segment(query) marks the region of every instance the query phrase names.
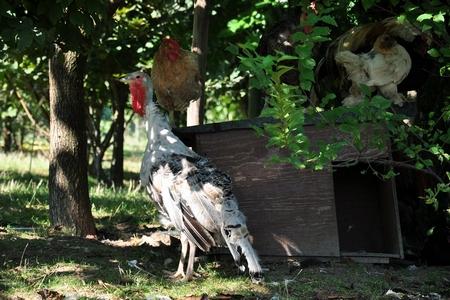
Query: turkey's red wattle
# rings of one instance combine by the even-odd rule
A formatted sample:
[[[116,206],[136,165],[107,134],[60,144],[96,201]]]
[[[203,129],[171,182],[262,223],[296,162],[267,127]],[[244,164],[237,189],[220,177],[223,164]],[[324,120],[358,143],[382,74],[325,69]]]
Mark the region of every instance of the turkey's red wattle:
[[[132,102],[132,107],[133,109],[138,115],[143,116],[145,115],[146,90],[142,80],[136,80],[132,82],[131,82],[129,88],[130,86],[130,90]]]

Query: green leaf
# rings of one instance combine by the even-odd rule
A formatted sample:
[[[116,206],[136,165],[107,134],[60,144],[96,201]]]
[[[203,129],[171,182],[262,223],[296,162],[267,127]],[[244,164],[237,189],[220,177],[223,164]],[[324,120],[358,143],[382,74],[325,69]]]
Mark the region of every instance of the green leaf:
[[[370,8],[377,2],[379,1],[376,0],[362,0],[362,4],[365,11],[366,9],[366,11]]]
[[[330,101],[336,98],[336,95],[332,93],[327,94],[325,97],[324,96],[321,100],[321,106],[326,106],[329,102]]]
[[[300,76],[301,76],[301,80],[305,80],[313,82],[315,81],[314,75],[314,71],[310,69],[304,69]]]
[[[12,117],[10,118],[16,117],[18,112],[17,108],[11,107],[9,107],[5,110],[7,111],[4,111],[0,114],[1,118]]]
[[[284,66],[278,66],[277,69],[277,71],[272,74],[272,80],[277,84],[278,84],[282,81],[280,79],[282,75],[289,71],[293,69],[292,67]]]
[[[341,124],[337,127],[343,132],[353,134],[359,131],[359,126],[354,124],[346,123],[342,123],[344,124]]]
[[[287,60],[296,60],[300,59],[296,56],[284,54],[276,60],[279,62]]]
[[[428,20],[433,18],[433,15],[429,13],[426,13],[422,14],[417,17],[417,21],[421,22],[425,20]]]
[[[433,48],[427,51],[427,52],[430,56],[435,58],[440,56],[439,50],[435,49],[437,48]]]
[[[371,103],[371,105],[382,110],[385,110],[391,107],[392,102],[389,100],[381,96],[377,96],[379,95],[373,97],[370,103]]]
[[[330,28],[328,27],[318,26],[313,28],[312,35],[328,36],[330,33]]]
[[[301,81],[300,84],[301,89],[306,90],[304,91],[308,91],[311,90],[312,84],[310,81]]]
[[[407,19],[406,15],[404,14],[402,14],[397,17],[398,22],[403,24]]]
[[[443,12],[439,12],[439,13],[433,16],[433,21],[437,23],[443,23],[445,21],[444,14]]]
[[[422,29],[423,33],[424,32],[428,31],[432,29],[432,26],[428,24],[423,24]]]
[[[321,19],[323,22],[329,24],[329,25],[338,26],[335,20],[332,16],[326,15],[327,16],[323,16]]]
[[[245,28],[247,23],[242,20],[232,19],[227,24],[228,29],[232,32],[235,33],[239,30]]]
[[[386,180],[390,179],[400,174],[396,173],[395,172],[392,168],[387,172],[387,173],[382,175],[382,177],[385,181]]]
[[[270,55],[266,56],[265,56],[262,61],[262,66],[263,68],[267,68],[272,66],[274,61],[272,56]]]
[[[294,43],[301,41],[302,41],[306,40],[307,36],[304,32],[300,31],[298,32],[297,32],[291,35],[291,37],[290,37]]]
[[[310,58],[312,54],[313,45],[305,44],[301,45],[299,45],[295,47],[295,50],[297,54],[298,54],[301,59],[308,58]]]
[[[361,91],[364,95],[369,96],[371,95],[371,91],[370,87],[366,86],[368,85],[363,84],[359,84],[359,87]]]
[[[430,152],[435,155],[438,155],[440,152],[441,148],[438,146],[433,146],[430,148]]]
[[[432,167],[433,165],[433,164],[432,160],[428,159],[424,159],[426,160],[423,160],[423,163],[425,167]]]
[[[419,170],[421,170],[425,167],[424,164],[423,164],[420,162],[416,162],[415,167]]]
[[[305,69],[313,70],[316,64],[315,60],[312,58],[308,58],[306,59],[301,59],[300,62],[300,66]]]
[[[228,45],[225,49],[227,51],[236,56],[239,54],[239,49],[236,45],[232,44]]]
[[[450,47],[446,48],[448,47],[444,47],[440,49],[440,53],[444,56],[446,57],[450,57]]]

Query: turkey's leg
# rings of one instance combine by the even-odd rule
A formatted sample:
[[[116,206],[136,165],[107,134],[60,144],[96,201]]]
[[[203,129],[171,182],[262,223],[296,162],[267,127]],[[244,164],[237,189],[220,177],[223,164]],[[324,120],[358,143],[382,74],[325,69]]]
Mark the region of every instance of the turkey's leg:
[[[193,271],[194,269],[194,264],[196,249],[196,245],[192,242],[189,241],[189,255],[188,262],[186,270],[186,275],[184,278],[185,281],[188,281],[192,280],[194,275],[195,275]]]
[[[189,243],[187,238],[182,232],[180,237],[181,247],[181,254],[177,270],[174,274],[169,277],[176,278],[180,277],[184,278],[185,276],[184,269],[184,265],[187,253]]]
[[[391,83],[383,86],[380,86],[379,89],[382,95],[387,98],[389,99],[395,104],[399,106],[402,106],[406,99],[402,94],[398,93],[397,86],[395,83]]]

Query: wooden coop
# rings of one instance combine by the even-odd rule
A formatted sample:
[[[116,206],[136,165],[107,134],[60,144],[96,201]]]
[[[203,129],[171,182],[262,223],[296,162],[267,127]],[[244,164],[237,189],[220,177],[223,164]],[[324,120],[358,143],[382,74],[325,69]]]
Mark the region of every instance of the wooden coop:
[[[350,257],[358,261],[377,262],[389,262],[389,258],[403,258],[403,251],[394,179],[383,181],[368,172],[364,176],[360,171],[361,166],[339,168],[335,172],[331,168],[323,171],[298,170],[289,165],[274,164],[269,162],[270,157],[278,150],[266,148],[267,139],[257,136],[251,126],[261,126],[263,119],[254,119],[196,126],[177,129],[175,133],[198,153],[207,157],[218,167],[228,173],[233,178],[234,190],[242,210],[248,218],[248,225],[254,240],[254,245],[260,255],[268,256],[337,257]],[[329,128],[318,128],[312,125],[305,128],[311,142],[325,140],[339,133]],[[389,151],[368,149],[366,153],[372,157],[384,156],[389,159]],[[357,155],[349,148],[343,150],[337,160]],[[366,130],[366,137],[370,137],[370,130]]]

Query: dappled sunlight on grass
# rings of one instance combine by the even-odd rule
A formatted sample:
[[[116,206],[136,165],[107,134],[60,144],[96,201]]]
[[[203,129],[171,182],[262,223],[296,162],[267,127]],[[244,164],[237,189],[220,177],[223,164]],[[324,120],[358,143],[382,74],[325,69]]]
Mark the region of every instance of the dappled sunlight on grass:
[[[48,200],[48,179],[45,177],[27,174],[21,175],[17,173],[5,171],[0,173],[0,226],[5,226],[9,225],[30,227],[34,226],[45,227],[49,226],[47,198]],[[156,221],[156,210],[151,202],[141,189],[130,181],[128,186],[121,188],[109,188],[102,184],[98,184],[90,187],[90,196],[92,204],[92,209],[94,217],[98,220],[99,224],[103,226],[107,223],[113,223],[128,222],[136,225],[143,222],[151,223]]]
[[[151,248],[147,246],[122,248],[109,246],[94,240],[87,240],[75,237],[48,236],[44,238],[32,238],[36,234],[30,233],[25,234],[12,232],[7,234],[0,235],[0,249],[6,249],[2,253],[1,258],[4,262],[0,270],[0,289],[9,294],[26,296],[35,295],[37,291],[44,288],[56,290],[60,293],[70,296],[75,290],[78,296],[98,297],[103,294],[112,297],[135,299],[141,299],[150,294],[168,295],[175,298],[193,294],[199,294],[206,293],[211,296],[223,293],[234,293],[247,296],[258,294],[264,294],[268,292],[267,287],[253,285],[246,276],[236,276],[236,269],[218,267],[215,263],[201,262],[198,270],[202,275],[201,279],[188,283],[174,282],[165,276],[163,270],[167,268],[175,269],[175,262],[165,266],[163,261],[170,257],[176,262],[178,251],[172,247]],[[137,260],[142,271],[132,267],[127,262],[133,259]]]
[[[98,185],[90,189],[90,195],[92,203],[92,209],[94,217],[97,219],[97,223],[102,226],[106,226],[126,222],[130,225],[137,225],[141,223],[153,223],[157,222],[157,212],[153,204],[143,192],[144,191],[131,184],[127,187],[119,188],[109,188],[103,185]]]
[[[6,226],[7,225],[31,227],[36,226],[45,227],[49,225],[47,213],[48,208],[47,205],[48,192],[47,185],[47,179],[43,177],[29,174],[21,175],[11,172],[0,172],[0,225]]]
[[[14,173],[23,174],[27,174],[25,173],[41,176],[48,176],[48,159],[42,155],[36,155],[29,153],[25,153],[15,152],[13,153],[0,153],[0,160],[1,162],[0,171],[6,171]]]
[[[28,172],[30,154],[12,153],[14,154],[0,154],[0,158],[3,162],[0,167],[0,226],[29,227],[35,227],[46,228],[50,225],[48,213],[48,160],[42,156],[33,156],[32,173]],[[134,226],[143,223],[152,223],[156,221],[156,210],[151,202],[137,183],[138,174],[129,172],[125,174],[132,180],[125,180],[123,188],[108,187],[103,184],[98,183],[93,179],[89,178],[90,194],[93,214],[95,218],[99,229],[103,229],[111,225],[126,222]],[[136,166],[129,166],[129,170],[136,171]]]
[[[117,247],[104,244],[98,241],[64,236],[51,236],[34,233],[11,232],[0,234],[0,244],[2,264],[0,268],[0,289],[8,295],[15,295],[29,299],[35,296],[36,292],[45,288],[57,291],[61,294],[110,299],[142,299],[149,295],[165,295],[179,300],[187,296],[207,294],[211,297],[222,294],[243,296],[237,299],[269,299],[276,294],[282,299],[379,299],[389,288],[401,288],[414,292],[428,293],[433,292],[446,296],[450,295],[450,290],[446,281],[450,278],[450,268],[440,267],[419,267],[412,271],[405,267],[333,262],[303,267],[291,264],[283,259],[262,263],[269,268],[264,284],[258,285],[252,284],[247,275],[239,275],[229,256],[215,257],[203,257],[197,264],[197,271],[202,277],[191,282],[172,281],[166,277],[164,270],[175,270],[178,256],[178,247],[159,247],[139,246]],[[137,261],[138,269],[129,264],[132,259]],[[169,257],[173,261],[166,263]]]

